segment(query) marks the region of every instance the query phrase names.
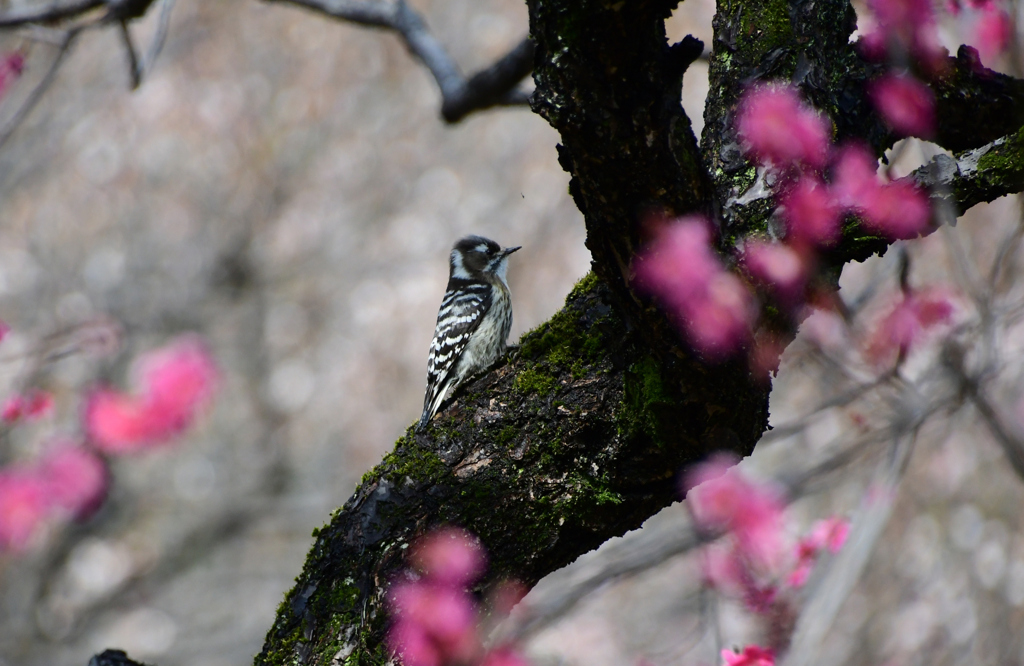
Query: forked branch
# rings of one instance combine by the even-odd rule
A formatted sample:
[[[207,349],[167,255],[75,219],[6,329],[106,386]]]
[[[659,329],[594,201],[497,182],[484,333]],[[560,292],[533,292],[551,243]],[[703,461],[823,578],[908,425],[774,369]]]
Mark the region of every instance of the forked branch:
[[[495,106],[526,105],[529,96],[516,88],[533,70],[534,44],[528,36],[492,65],[466,77],[441,43],[430,31],[423,17],[402,0],[392,3],[367,0],[270,0],[303,7],[333,18],[364,26],[381,28],[393,31],[401,38],[411,53],[425,65],[435,79],[442,96],[441,115],[447,123],[455,123],[475,111]]]

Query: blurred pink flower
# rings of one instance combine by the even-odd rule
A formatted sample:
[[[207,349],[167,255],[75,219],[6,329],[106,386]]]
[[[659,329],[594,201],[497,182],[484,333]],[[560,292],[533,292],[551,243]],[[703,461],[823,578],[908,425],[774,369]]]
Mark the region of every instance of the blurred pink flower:
[[[46,483],[36,474],[29,470],[11,467],[0,470],[0,549],[21,550],[27,546],[34,532],[47,515],[50,505]]]
[[[411,561],[432,580],[448,585],[459,587],[465,586],[474,580],[483,572],[485,565],[485,558],[483,550],[475,538],[465,531],[457,528],[445,528],[428,535],[415,545]]]
[[[0,56],[0,99],[6,94],[14,81],[20,77],[24,69],[25,61],[24,54],[19,51],[13,51]]]
[[[45,482],[48,496],[51,502],[77,518],[87,517],[97,508],[105,497],[108,489],[108,475],[106,465],[95,454],[80,446],[64,443],[57,446],[48,452],[42,462],[40,471],[41,477]]]
[[[861,207],[864,217],[865,226],[893,240],[906,239],[916,237],[928,229],[931,218],[931,206],[926,194],[908,179],[901,179],[896,181],[882,185],[874,196],[863,202]]]
[[[710,246],[710,234],[706,222],[701,218],[692,216],[684,218],[662,230],[653,243],[636,261],[636,274],[639,285],[656,295],[679,320],[693,346],[700,352],[713,359],[725,356],[733,352],[749,338],[751,324],[756,313],[753,297],[740,279],[725,270]]]
[[[704,548],[701,557],[702,575],[704,584],[732,597],[742,600],[750,611],[758,613],[769,613],[778,597],[778,590],[773,581],[776,572],[763,570],[747,559],[735,540],[729,538]]]
[[[1005,10],[997,8],[994,3],[988,3],[987,6],[981,8],[981,15],[974,21],[970,43],[977,48],[982,61],[986,65],[991,66],[993,60],[1006,51],[1010,43],[1013,25],[1009,15]]]
[[[793,299],[801,294],[808,274],[806,260],[797,250],[787,244],[758,241],[748,241],[743,253],[743,263],[750,275],[759,281],[771,287],[784,299]]]
[[[0,341],[3,341],[11,331],[11,327],[4,321],[0,320]]]
[[[972,9],[986,9],[994,7],[996,3],[995,0],[946,0],[945,5],[946,10],[951,14],[955,16],[959,15],[965,6]]]
[[[698,216],[687,216],[659,230],[657,237],[641,258],[637,266],[637,275],[641,282],[656,292],[685,301],[704,291],[711,278],[723,270],[719,261],[710,248],[710,234],[707,221]]]
[[[849,520],[838,516],[834,516],[814,524],[810,536],[810,542],[821,548],[827,549],[830,553],[835,554],[839,552],[849,536],[850,526]]]
[[[721,653],[725,666],[774,666],[775,662],[774,653],[769,649],[759,647],[755,645],[745,647],[741,654],[728,649],[723,649]]]
[[[205,347],[197,337],[187,336],[140,359],[138,372],[142,395],[134,396],[103,388],[94,390],[88,401],[85,412],[86,431],[99,449],[112,453],[122,453],[136,451],[167,441],[187,428],[210,401],[219,379],[219,374],[213,361]]]
[[[877,163],[866,149],[859,146],[848,146],[840,149],[833,173],[833,190],[837,203],[861,215],[865,227],[883,235],[892,240],[914,237],[927,229],[931,218],[931,209],[926,195],[909,180],[903,179],[889,183],[882,183],[876,173]]]
[[[52,414],[54,403],[52,394],[46,391],[31,390],[26,394],[14,394],[7,399],[0,410],[0,419],[11,424],[23,418],[35,420]]]
[[[403,656],[403,663],[407,666],[426,666],[436,657],[442,664],[454,661],[467,661],[475,654],[479,646],[476,631],[476,614],[473,600],[465,591],[429,581],[400,582],[390,591],[390,607],[396,622],[389,633],[389,643],[393,651]]]
[[[888,57],[896,61],[905,60],[908,56],[916,59],[921,64],[933,71],[941,70],[947,53],[939,41],[936,21],[931,0],[868,0],[868,6],[877,23],[876,27],[862,38],[860,46],[866,56],[880,60]]]
[[[24,412],[24,397],[19,394],[15,394],[7,398],[0,409],[0,417],[4,422],[11,423],[19,421]]]
[[[848,347],[848,336],[846,323],[834,310],[815,307],[811,313],[801,324],[801,332],[812,342],[823,350],[838,351]]]
[[[940,289],[931,289],[904,294],[888,313],[875,324],[874,329],[866,340],[866,357],[877,365],[888,364],[904,356],[931,330],[950,321],[954,311],[953,301],[948,293]]]
[[[732,544],[720,541],[704,547],[701,554],[701,573],[704,583],[709,586],[736,597],[742,596],[746,575],[743,564],[739,558]]]
[[[825,549],[834,554],[840,550],[848,537],[850,525],[848,520],[836,516],[817,522],[808,534],[797,543],[796,554],[797,562],[787,581],[789,585],[795,588],[802,587],[806,582],[815,564],[818,554]]]
[[[723,271],[710,280],[705,293],[689,302],[688,307],[681,309],[684,314],[687,330],[695,347],[707,356],[713,359],[731,354],[749,338],[751,324],[754,317],[754,305],[752,297],[746,286],[734,275]]]
[[[425,628],[414,622],[399,620],[393,624],[389,630],[387,642],[392,653],[400,657],[400,663],[404,666],[444,666],[443,657],[439,649],[431,639]]]
[[[799,558],[793,570],[787,578],[786,583],[790,588],[798,589],[804,586],[809,579],[815,563],[815,557],[808,555]]]
[[[799,162],[814,166],[823,166],[828,151],[831,129],[830,122],[802,102],[795,88],[784,85],[773,85],[753,88],[745,93],[740,101],[738,109],[737,130],[749,153],[761,162],[784,166]]]
[[[516,581],[506,580],[497,584],[492,592],[489,596],[490,606],[495,616],[500,617],[504,617],[511,613],[514,607],[526,596],[528,589],[522,584]]]
[[[874,196],[881,185],[877,173],[877,161],[865,146],[857,144],[843,146],[838,150],[833,169],[833,177],[832,190],[835,201],[844,208],[856,208],[864,201]]]
[[[730,456],[720,455],[697,466],[685,475],[684,488],[689,488],[686,498],[696,522],[703,529],[725,531],[735,536],[742,558],[769,572],[778,567],[783,553],[783,504],[778,493],[770,486],[748,480],[738,469],[732,468],[735,462]]]
[[[868,89],[869,96],[887,124],[899,135],[929,138],[935,133],[936,123],[933,92],[925,84],[909,74],[887,74],[869,83]]]
[[[530,666],[530,662],[518,651],[510,647],[503,647],[491,651],[486,655],[481,663],[481,666]]]
[[[781,195],[779,203],[783,208],[783,215],[786,221],[787,240],[814,245],[828,245],[839,238],[839,210],[826,186],[815,177],[803,175],[796,184]]]

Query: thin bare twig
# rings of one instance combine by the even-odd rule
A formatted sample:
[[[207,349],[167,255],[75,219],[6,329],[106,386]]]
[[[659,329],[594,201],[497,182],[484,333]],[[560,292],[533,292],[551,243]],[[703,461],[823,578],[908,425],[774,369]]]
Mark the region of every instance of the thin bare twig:
[[[589,595],[608,583],[638,575],[674,557],[691,551],[718,538],[720,534],[699,530],[690,523],[678,530],[652,533],[642,530],[625,536],[621,542],[609,546],[588,563],[554,575],[547,585],[526,604],[518,608],[511,618],[500,626],[493,638],[496,643],[518,641],[536,633],[565,615]],[[784,488],[783,499],[787,504],[811,492],[810,480],[833,471],[862,453],[867,446],[890,440],[904,431],[904,427],[895,425],[860,438],[851,445],[802,470],[775,479]],[[935,410],[924,409],[920,418],[926,418]]]
[[[129,30],[127,21],[123,19],[118,21],[120,34],[126,53],[127,57],[132,90],[137,89],[141,82],[142,73],[139,59]]]
[[[982,388],[979,380],[968,373],[965,367],[964,350],[951,344],[944,349],[943,361],[960,383],[963,392],[974,406],[991,433],[1002,448],[1006,457],[1014,471],[1020,478],[1024,480],[1024,443],[1004,422]]]
[[[558,575],[549,587],[550,592],[516,611],[507,623],[499,627],[495,640],[500,643],[519,641],[547,626],[564,615],[583,599],[608,582],[628,577],[650,569],[675,556],[692,550],[716,537],[689,527],[685,529],[651,535],[641,531],[610,547],[589,566]]]
[[[894,377],[892,372],[888,372],[873,380],[859,384],[820,403],[810,410],[803,416],[784,424],[774,427],[763,434],[759,443],[766,443],[791,436],[798,433],[807,427],[814,416],[828,409],[845,406],[853,402],[870,391],[882,385]]]
[[[1011,273],[1015,263],[1016,254],[1019,249],[1024,238],[1024,196],[1018,193],[1016,197],[1020,213],[1017,223],[1000,244],[997,256],[991,268],[988,282],[991,293],[997,293],[1002,276]]]
[[[32,8],[14,11],[0,15],[0,28],[18,27],[30,24],[58,22],[76,17],[106,4],[105,0],[80,0],[62,5],[53,4],[45,9]]]
[[[171,14],[176,0],[161,0],[161,4],[157,28],[149,48],[142,63],[141,67],[143,74],[148,74],[152,69],[165,43],[169,28]]]
[[[880,466],[875,484],[869,490],[860,514],[853,522],[850,536],[843,548],[812,583],[813,587],[810,596],[799,617],[790,649],[783,662],[783,666],[807,666],[817,662],[821,646],[841,606],[858,580],[887,524],[893,508],[897,491],[910,459],[917,433],[916,427],[910,434],[897,438],[890,456]]]
[[[79,26],[70,29],[65,33],[64,38],[58,48],[58,52],[45,75],[21,106],[0,130],[0,148],[4,145],[23,120],[39,101],[48,88],[52,85],[60,68],[78,37],[85,27]]]
[[[435,80],[442,95],[442,116],[446,122],[454,123],[475,111],[495,106],[521,105],[528,103],[528,96],[515,88],[533,69],[534,43],[527,37],[496,62],[467,78],[440,42],[430,31],[423,17],[402,0],[392,3],[367,0],[270,0],[299,6],[338,19],[365,26],[391,30],[402,38],[410,52],[426,66]]]

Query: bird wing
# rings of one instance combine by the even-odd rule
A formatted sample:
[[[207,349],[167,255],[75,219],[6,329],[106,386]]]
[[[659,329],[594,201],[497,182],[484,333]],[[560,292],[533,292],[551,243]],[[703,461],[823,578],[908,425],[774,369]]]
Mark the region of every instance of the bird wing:
[[[429,349],[427,381],[423,411],[420,422],[420,427],[426,424],[435,413],[449,392],[455,388],[461,379],[455,371],[472,334],[478,327],[491,304],[490,286],[485,283],[450,284],[440,308],[434,336]]]

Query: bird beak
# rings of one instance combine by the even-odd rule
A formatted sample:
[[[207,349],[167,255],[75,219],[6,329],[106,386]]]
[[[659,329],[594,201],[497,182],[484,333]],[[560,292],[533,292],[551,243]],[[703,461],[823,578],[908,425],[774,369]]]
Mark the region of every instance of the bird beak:
[[[504,248],[503,253],[506,257],[507,256],[519,250],[523,246],[517,246],[513,247]]]

